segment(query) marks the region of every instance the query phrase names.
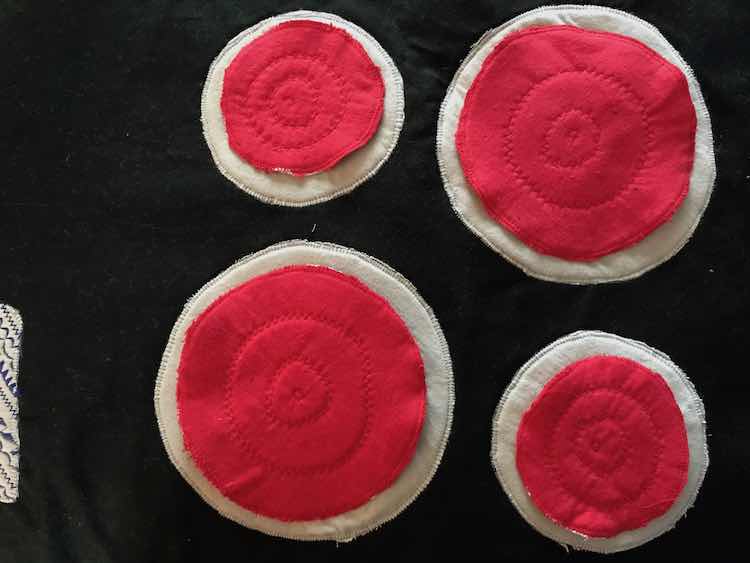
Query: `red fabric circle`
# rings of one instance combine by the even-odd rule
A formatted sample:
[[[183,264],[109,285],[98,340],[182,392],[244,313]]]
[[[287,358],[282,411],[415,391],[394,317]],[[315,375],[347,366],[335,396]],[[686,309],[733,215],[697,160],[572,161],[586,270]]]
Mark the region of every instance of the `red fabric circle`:
[[[612,356],[595,356],[570,364],[547,383],[523,416],[517,435],[516,464],[522,480],[534,503],[547,517],[567,528],[590,537],[611,537],[625,531],[642,527],[668,510],[687,483],[689,453],[684,419],[669,387],[660,375],[629,359]]]
[[[315,21],[295,20],[277,25],[242,48],[225,70],[221,102],[230,148],[243,159],[255,167],[265,171],[283,171],[298,175],[311,174],[333,167],[339,160],[367,143],[374,134],[382,117],[385,87],[380,71],[360,44],[343,29]]]
[[[425,408],[425,378],[419,349],[403,321],[385,300],[352,277],[322,266],[290,266],[252,279],[220,297],[196,319],[188,330],[180,361],[177,394],[179,421],[187,450],[203,474],[227,497],[252,512],[287,521],[325,518],[356,508],[391,485],[413,457],[422,426]]]
[[[542,253],[574,261],[590,261],[637,243],[672,216],[687,195],[695,148],[696,115],[684,73],[646,46],[626,36],[568,26],[549,26],[516,32],[499,43],[487,58],[467,93],[456,136],[456,145],[464,173],[490,215],[529,246]]]

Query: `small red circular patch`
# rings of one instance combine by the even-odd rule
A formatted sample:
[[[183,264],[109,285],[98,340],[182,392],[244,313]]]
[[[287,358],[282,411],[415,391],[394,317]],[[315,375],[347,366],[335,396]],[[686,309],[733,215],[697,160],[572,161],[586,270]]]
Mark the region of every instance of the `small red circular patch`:
[[[221,103],[230,148],[245,161],[263,171],[283,171],[298,175],[311,174],[333,167],[339,160],[367,143],[377,130],[383,111],[385,86],[379,69],[372,61],[361,44],[343,29],[311,20],[294,20],[277,25],[242,48],[225,70]]]
[[[567,528],[590,537],[611,537],[625,531],[642,527],[668,510],[687,483],[689,453],[684,419],[669,387],[662,377],[633,360],[614,356],[593,356],[569,365],[549,381],[525,413],[517,432],[516,449],[516,465],[523,482],[536,506],[549,518]]]
[[[549,26],[528,29],[511,35],[498,44],[484,62],[465,99],[456,136],[457,149],[467,181],[477,193],[491,216],[525,243],[542,253],[577,261],[591,261],[637,243],[672,216],[687,195],[695,148],[696,115],[685,77],[679,69],[640,42],[622,35],[567,26]]]
[[[179,419],[185,446],[202,473],[228,498],[252,512],[287,521],[302,521],[329,517],[354,509],[391,485],[413,456],[423,423],[426,396],[424,372],[419,349],[403,321],[386,301],[356,279],[321,266],[291,266],[252,279],[221,296],[196,319],[188,331],[180,359],[177,393]]]

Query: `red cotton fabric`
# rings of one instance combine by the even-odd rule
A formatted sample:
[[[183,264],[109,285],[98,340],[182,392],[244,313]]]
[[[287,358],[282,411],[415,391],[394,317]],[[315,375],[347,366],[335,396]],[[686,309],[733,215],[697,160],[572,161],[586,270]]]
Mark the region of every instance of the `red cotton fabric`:
[[[467,93],[456,135],[456,144],[464,174],[492,218],[538,252],[573,261],[590,261],[631,246],[671,218],[687,195],[695,148],[696,115],[684,73],[645,45],[623,35],[562,25],[532,28],[509,35],[494,48]]]
[[[360,43],[344,30],[330,25],[309,20],[296,20],[279,24],[242,48],[225,71],[221,103],[230,148],[244,160],[260,170],[287,172],[296,175],[313,174],[333,167],[339,160],[367,143],[376,131],[383,113],[385,86],[379,69],[372,61]]]
[[[661,376],[633,360],[612,356],[595,356],[570,364],[547,383],[522,418],[517,434],[516,465],[522,480],[534,503],[548,518],[569,529],[590,537],[612,537],[622,532],[642,527],[668,510],[687,483],[689,453],[684,419],[670,389]]]
[[[302,521],[330,517],[354,509],[391,485],[411,460],[424,422],[426,393],[424,370],[419,350],[407,327],[390,305],[358,280],[325,267],[292,265],[252,279],[221,296],[194,321],[187,333],[178,370],[177,397],[180,424],[186,448],[200,470],[225,496],[250,511],[284,521]]]

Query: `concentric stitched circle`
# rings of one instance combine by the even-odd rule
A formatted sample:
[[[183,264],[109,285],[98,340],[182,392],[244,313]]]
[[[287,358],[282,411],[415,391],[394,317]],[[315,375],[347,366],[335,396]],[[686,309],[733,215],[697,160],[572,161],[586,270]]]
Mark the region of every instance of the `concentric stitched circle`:
[[[507,158],[514,176],[544,203],[564,209],[592,210],[617,198],[624,190],[633,186],[633,180],[642,169],[652,145],[652,136],[645,104],[615,77],[589,69],[556,73],[534,84],[512,110],[504,141]],[[618,128],[611,124],[603,131],[596,121],[614,110],[618,113],[622,127]],[[571,103],[549,104],[550,99],[557,101],[561,88],[569,95],[584,101],[575,103],[573,109],[564,109]],[[614,170],[607,166],[607,157],[620,152],[630,162],[621,162],[621,168]],[[537,162],[522,157],[537,152],[540,146],[545,166],[539,166]],[[591,169],[601,169],[601,174],[592,174]],[[618,108],[611,109],[615,99]]]
[[[578,109],[572,109],[563,112],[554,118],[545,135],[543,149],[544,160],[551,165],[566,168],[579,168],[600,152],[601,131],[590,114]]]
[[[370,352],[361,340],[351,335],[348,329],[323,316],[317,318],[304,315],[274,319],[249,335],[235,357],[226,384],[225,413],[236,438],[247,451],[253,452],[276,471],[294,474],[309,474],[330,471],[347,462],[364,442],[369,429],[371,416],[371,369]],[[325,412],[331,426],[346,421],[335,441],[327,441],[314,452],[311,460],[300,463],[299,448],[305,448],[308,438],[304,433],[298,437],[288,428],[316,422]],[[285,347],[274,347],[273,343],[298,340],[330,340],[332,346],[340,347],[340,356],[336,358],[337,366],[327,358],[325,367],[314,368],[304,354],[291,352]],[[357,372],[350,369],[344,378],[336,383],[336,394],[347,397],[332,404],[330,385],[326,372],[345,366],[357,366]],[[244,432],[248,428],[261,427],[260,414],[265,414],[268,427],[277,427],[285,436],[284,442],[277,442],[267,436]],[[265,392],[264,413],[256,409],[258,397]],[[269,358],[269,350],[276,350],[280,358]]]
[[[232,106],[229,95],[222,100],[227,113],[236,112],[227,122],[230,144],[237,146],[244,141],[243,128],[251,128],[259,137],[253,139],[269,146],[275,151],[300,150],[316,145],[337,129],[347,109],[349,98],[346,83],[322,57],[297,54],[282,57],[260,70],[260,74],[252,81],[243,99],[235,100],[236,107]],[[334,83],[334,88],[327,87],[327,82]]]
[[[292,426],[302,425],[313,421],[325,414],[330,404],[330,385],[324,376],[322,369],[300,358],[295,358],[283,364],[275,373],[265,395],[265,407],[269,420]]]
[[[537,251],[569,260],[590,261],[634,245],[670,218],[685,198],[692,169],[695,138],[696,116],[684,74],[645,45],[626,36],[562,25],[530,28],[510,35],[494,48],[467,93],[456,134],[456,145],[465,176],[491,217]]]
[[[320,266],[290,266],[253,278],[220,297],[195,320],[188,331],[180,360],[177,393],[179,421],[187,451],[214,486],[239,505],[258,514],[286,521],[304,521],[329,517],[358,507],[389,486],[411,460],[422,428],[425,405],[425,380],[420,352],[408,329],[389,304],[354,278]]]
[[[523,518],[544,536],[579,549],[608,553],[634,548],[672,529],[694,503],[708,467],[705,409],[690,380],[666,355],[640,342],[597,331],[582,331],[565,336],[539,351],[517,372],[501,398],[493,419],[491,459],[501,485]],[[589,534],[639,519],[639,512],[664,509],[641,526],[610,535],[595,536]],[[536,457],[522,454],[521,448],[537,447],[543,439],[549,448]],[[670,490],[684,473],[684,483],[676,497]],[[519,429],[523,426],[533,433],[522,438]],[[532,481],[543,485],[536,495]],[[679,421],[671,416],[676,404]],[[688,443],[686,470],[684,444]],[[585,475],[586,484],[576,478]]]
[[[672,393],[661,376],[631,359],[613,356],[593,356],[570,364],[547,383],[523,416],[516,437],[516,462],[519,474],[534,504],[548,517],[566,528],[590,537],[609,538],[622,532],[643,527],[669,510],[687,483],[689,456],[687,437],[683,417]]]
[[[283,126],[292,127],[307,127],[317,116],[320,110],[320,91],[309,76],[301,75],[300,76],[287,78],[285,82],[273,88],[267,102],[271,109],[277,122]]]
[[[296,175],[312,174],[332,167],[343,157],[367,143],[374,134],[382,117],[385,88],[380,72],[361,45],[343,29],[310,20],[292,20],[277,25],[243,47],[228,66],[224,74],[221,108],[225,122],[229,145],[242,159],[261,170],[289,172]]]

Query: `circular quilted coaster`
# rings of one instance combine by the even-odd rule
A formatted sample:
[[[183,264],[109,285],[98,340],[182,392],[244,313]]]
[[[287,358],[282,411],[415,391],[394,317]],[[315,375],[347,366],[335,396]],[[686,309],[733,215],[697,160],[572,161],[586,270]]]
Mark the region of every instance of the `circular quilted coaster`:
[[[377,42],[359,27],[334,15],[316,12],[297,11],[264,20],[234,38],[212,64],[203,90],[202,115],[205,136],[215,161],[222,173],[239,187],[266,202],[292,206],[306,205],[328,200],[349,191],[376,172],[394,149],[403,121],[404,101],[402,79],[392,60]]]
[[[332,167],[345,156],[368,142],[379,125],[383,110],[384,85],[379,68],[373,63],[362,46],[347,31],[314,20],[292,20],[276,25],[242,48],[225,70],[221,102],[230,147],[247,162],[263,171],[287,171],[295,175],[313,174]]]
[[[694,501],[708,465],[703,404],[685,374],[663,354],[643,344],[601,332],[576,332],[546,347],[519,370],[498,405],[493,424],[492,461],[503,488],[524,518],[544,535],[576,548],[602,552],[614,552],[635,547],[672,528]]]
[[[570,283],[594,283],[632,278],[668,259],[681,248],[696,227],[708,201],[715,176],[710,121],[698,85],[689,67],[654,27],[624,12],[591,6],[555,6],[531,11],[484,35],[458,70],[440,111],[437,151],[444,183],[456,211],[469,228],[500,253],[534,277]]]
[[[242,524],[274,535],[300,539],[351,539],[398,515],[427,484],[438,466],[450,428],[453,400],[452,376],[447,346],[434,316],[405,279],[373,259],[338,246],[292,240],[244,259],[204,287],[188,304],[173,331],[162,362],[155,395],[157,416],[168,455],[189,483],[222,514]]]

